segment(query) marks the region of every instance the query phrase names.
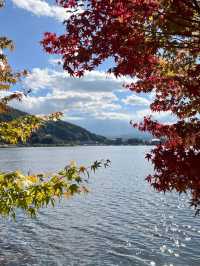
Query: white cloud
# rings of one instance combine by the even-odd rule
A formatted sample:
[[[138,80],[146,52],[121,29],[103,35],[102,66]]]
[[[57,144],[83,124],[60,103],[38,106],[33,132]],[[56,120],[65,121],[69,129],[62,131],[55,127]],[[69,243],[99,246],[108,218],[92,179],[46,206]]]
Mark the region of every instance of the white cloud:
[[[32,89],[32,93],[21,102],[13,101],[12,106],[21,110],[34,114],[47,114],[58,111],[64,112],[64,120],[75,121],[79,124],[87,127],[98,133],[98,124],[104,125],[103,130],[101,134],[106,134],[106,123],[115,125],[113,129],[109,127],[108,131],[119,131],[123,132],[126,128],[128,131],[132,129],[129,124],[130,119],[137,122],[142,120],[144,116],[153,115],[154,118],[164,121],[169,121],[170,114],[166,112],[158,113],[152,113],[148,107],[150,103],[150,100],[134,94],[132,95],[122,87],[123,83],[131,82],[130,78],[115,78],[114,75],[109,75],[104,72],[97,71],[87,72],[83,78],[74,78],[70,76],[62,71],[55,70],[47,68],[46,69],[34,68],[24,82],[24,86],[29,89]],[[119,123],[119,129],[117,129],[117,123]]]
[[[56,91],[56,90],[44,96],[32,96],[24,97],[23,101],[19,102],[15,101],[12,103],[15,108],[18,108],[27,112],[35,114],[46,114],[54,112],[59,111],[66,113],[74,114],[76,116],[80,116],[85,118],[90,117],[95,117],[99,115],[99,112],[106,112],[106,110],[114,111],[118,110],[122,107],[115,102],[117,98],[112,92],[104,93],[93,93],[70,91]]]
[[[130,113],[124,112],[119,98],[116,93],[122,89],[122,84],[131,80],[125,77],[123,78],[117,78],[113,75],[108,75],[107,73],[98,71],[87,72],[83,78],[74,78],[63,72],[50,69],[44,69],[34,68],[24,82],[24,87],[31,89],[33,93],[29,96],[24,98],[23,102],[14,102],[13,106],[27,112],[35,114],[46,114],[58,111],[64,112],[65,117],[85,119],[90,119],[125,120],[127,121],[131,119]],[[128,92],[124,92],[126,97],[127,93]]]
[[[60,21],[64,21],[64,20],[69,18],[70,14],[66,12],[66,9],[56,5],[50,5],[47,1],[41,0],[12,0],[13,4],[19,8],[21,8],[34,14],[34,15],[41,16],[45,16],[54,18]]]
[[[57,111],[63,111],[66,115],[66,113],[71,117],[80,117],[98,119],[130,120],[131,116],[130,111],[124,111],[119,97],[116,92],[120,92],[123,88],[124,94],[127,98],[123,99],[124,103],[128,99],[127,94],[122,85],[132,81],[129,77],[117,78],[113,75],[108,74],[104,72],[98,71],[86,72],[84,77],[80,78],[74,78],[62,71],[54,70],[47,68],[46,69],[34,68],[27,78],[25,79],[24,86],[32,90],[32,96],[25,98],[22,103],[15,103],[15,107],[19,108],[31,113],[40,114],[45,114]],[[146,104],[146,99],[142,100],[144,98],[135,96],[135,101],[138,100],[138,105],[142,107],[142,102]]]
[[[163,112],[165,111],[157,112],[152,112],[149,108],[145,108],[147,109],[138,110],[136,113],[139,120],[143,120],[141,119],[145,116],[152,116],[153,121],[154,120],[157,120],[161,122],[166,124],[169,123],[169,124],[175,121],[176,119],[174,115],[172,115],[171,111],[169,111]]]
[[[62,58],[58,59],[60,58],[50,58],[49,61],[50,64],[54,66],[58,66],[58,65],[63,63],[63,62]]]
[[[86,72],[84,77],[80,78],[73,78],[68,74],[64,72],[59,71],[46,68],[47,69],[34,68],[30,74],[25,81],[25,85],[34,91],[36,91],[47,88],[53,90],[55,89],[60,90],[71,90],[93,92],[104,92],[121,90],[123,83],[127,83],[133,80],[127,77],[123,77],[117,78],[112,74],[110,75],[104,72],[96,71]]]
[[[119,111],[121,112],[108,112],[110,111],[105,112],[101,112],[100,111],[99,116],[95,116],[97,117],[101,120],[114,120],[123,121],[127,121],[127,123],[132,119],[131,114],[126,113],[121,110]]]
[[[49,69],[42,69],[36,68],[32,70],[32,71],[27,77],[24,82],[24,85],[30,89],[34,91],[33,92],[37,91],[41,89],[43,89],[52,85],[52,83],[53,77],[49,75],[48,70]]]
[[[134,95],[131,95],[122,100],[122,102],[128,105],[142,105],[147,106],[145,105],[150,105],[150,101],[143,97],[138,96],[133,94]]]

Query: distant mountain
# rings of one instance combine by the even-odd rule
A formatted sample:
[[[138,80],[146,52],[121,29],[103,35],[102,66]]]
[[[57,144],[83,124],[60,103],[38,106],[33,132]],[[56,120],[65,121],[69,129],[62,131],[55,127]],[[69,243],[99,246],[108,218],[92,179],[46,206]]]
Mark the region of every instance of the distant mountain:
[[[81,119],[83,120],[79,120],[79,125],[84,128],[87,128],[89,131],[93,132],[98,135],[102,135],[108,138],[109,139],[121,138],[124,140],[131,138],[135,138],[145,140],[149,140],[153,137],[148,134],[149,133],[139,131],[138,129],[134,128],[130,125],[129,121],[125,120],[109,119],[110,120],[104,119],[93,119],[95,120],[89,119]]]
[[[37,132],[33,133],[28,143],[33,144],[89,144],[95,144],[97,143],[102,144],[107,142],[106,138],[102,136],[94,134],[83,128],[68,122],[60,120],[61,121],[50,121],[40,128]],[[0,114],[0,121],[10,121],[14,119],[18,118],[22,116],[28,115],[27,113],[20,111],[16,109],[10,108],[9,112],[4,114]]]

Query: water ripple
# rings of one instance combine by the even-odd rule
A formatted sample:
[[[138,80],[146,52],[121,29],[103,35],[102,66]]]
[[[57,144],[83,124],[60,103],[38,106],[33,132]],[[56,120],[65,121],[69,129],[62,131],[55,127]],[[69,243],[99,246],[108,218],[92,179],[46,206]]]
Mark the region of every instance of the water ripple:
[[[20,168],[26,171],[30,169],[33,171],[54,170],[66,165],[66,160],[74,159],[81,163],[103,158],[110,158],[112,162],[112,169],[100,171],[95,178],[90,181],[92,192],[86,196],[60,202],[56,208],[47,208],[40,211],[38,219],[32,220],[25,217],[19,212],[17,224],[6,220],[1,220],[0,235],[0,265],[17,266],[29,265],[68,266],[115,266],[119,265],[128,266],[146,265],[153,266],[200,266],[199,246],[200,242],[200,225],[199,218],[194,218],[193,213],[188,207],[186,195],[180,198],[173,194],[165,195],[159,194],[151,190],[144,180],[145,175],[152,171],[151,165],[144,161],[144,153],[149,147],[80,147],[68,148],[52,148],[6,149],[0,150],[0,167],[9,170]],[[52,156],[52,151],[60,156],[55,161]],[[12,164],[5,162],[13,162]]]

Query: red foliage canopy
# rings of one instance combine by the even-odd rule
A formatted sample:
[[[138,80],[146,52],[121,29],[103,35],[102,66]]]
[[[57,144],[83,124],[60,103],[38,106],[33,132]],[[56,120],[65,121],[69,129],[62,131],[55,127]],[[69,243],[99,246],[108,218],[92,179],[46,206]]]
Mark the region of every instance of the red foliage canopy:
[[[42,43],[47,52],[62,55],[63,61],[63,68],[72,75],[82,76],[86,70],[91,71],[109,57],[114,58],[115,66],[107,70],[117,76],[126,75],[137,78],[137,82],[126,85],[129,89],[135,92],[152,92],[156,95],[151,107],[151,111],[169,111],[177,117],[177,122],[170,125],[163,125],[156,121],[152,121],[151,117],[145,117],[143,122],[136,125],[141,131],[149,131],[156,137],[164,137],[166,142],[157,146],[147,157],[153,162],[155,169],[155,174],[147,177],[147,179],[157,191],[166,191],[191,192],[192,198],[191,202],[196,208],[200,203],[200,123],[199,119],[200,103],[200,66],[199,62],[200,50],[200,0],[89,0],[85,1],[73,0],[57,0],[58,4],[66,8],[72,7],[80,11],[73,14],[68,21],[63,22],[66,28],[65,34],[58,36],[53,33],[45,33]]]

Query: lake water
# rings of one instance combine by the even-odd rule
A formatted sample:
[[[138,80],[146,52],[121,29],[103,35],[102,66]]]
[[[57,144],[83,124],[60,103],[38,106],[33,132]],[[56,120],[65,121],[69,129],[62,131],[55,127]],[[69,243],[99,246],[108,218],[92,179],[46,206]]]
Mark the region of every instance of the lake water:
[[[69,200],[64,200],[54,208],[42,209],[36,221],[25,217],[20,212],[16,223],[10,220],[0,220],[0,265],[21,266],[25,265],[72,266],[100,266],[129,265],[138,266],[142,265],[159,266],[200,266],[200,217],[194,217],[194,211],[187,206],[187,198],[179,198],[175,195],[165,195],[154,192],[144,180],[145,176],[152,171],[152,166],[144,159],[144,155],[151,147],[137,146],[108,147],[72,147],[0,149],[0,170],[7,170],[22,169],[26,172],[54,171],[63,167],[68,164],[70,160],[75,160],[79,163],[89,164],[97,159],[108,158],[112,161],[112,167],[108,169],[101,169],[90,182],[91,192],[87,195],[75,197]]]

